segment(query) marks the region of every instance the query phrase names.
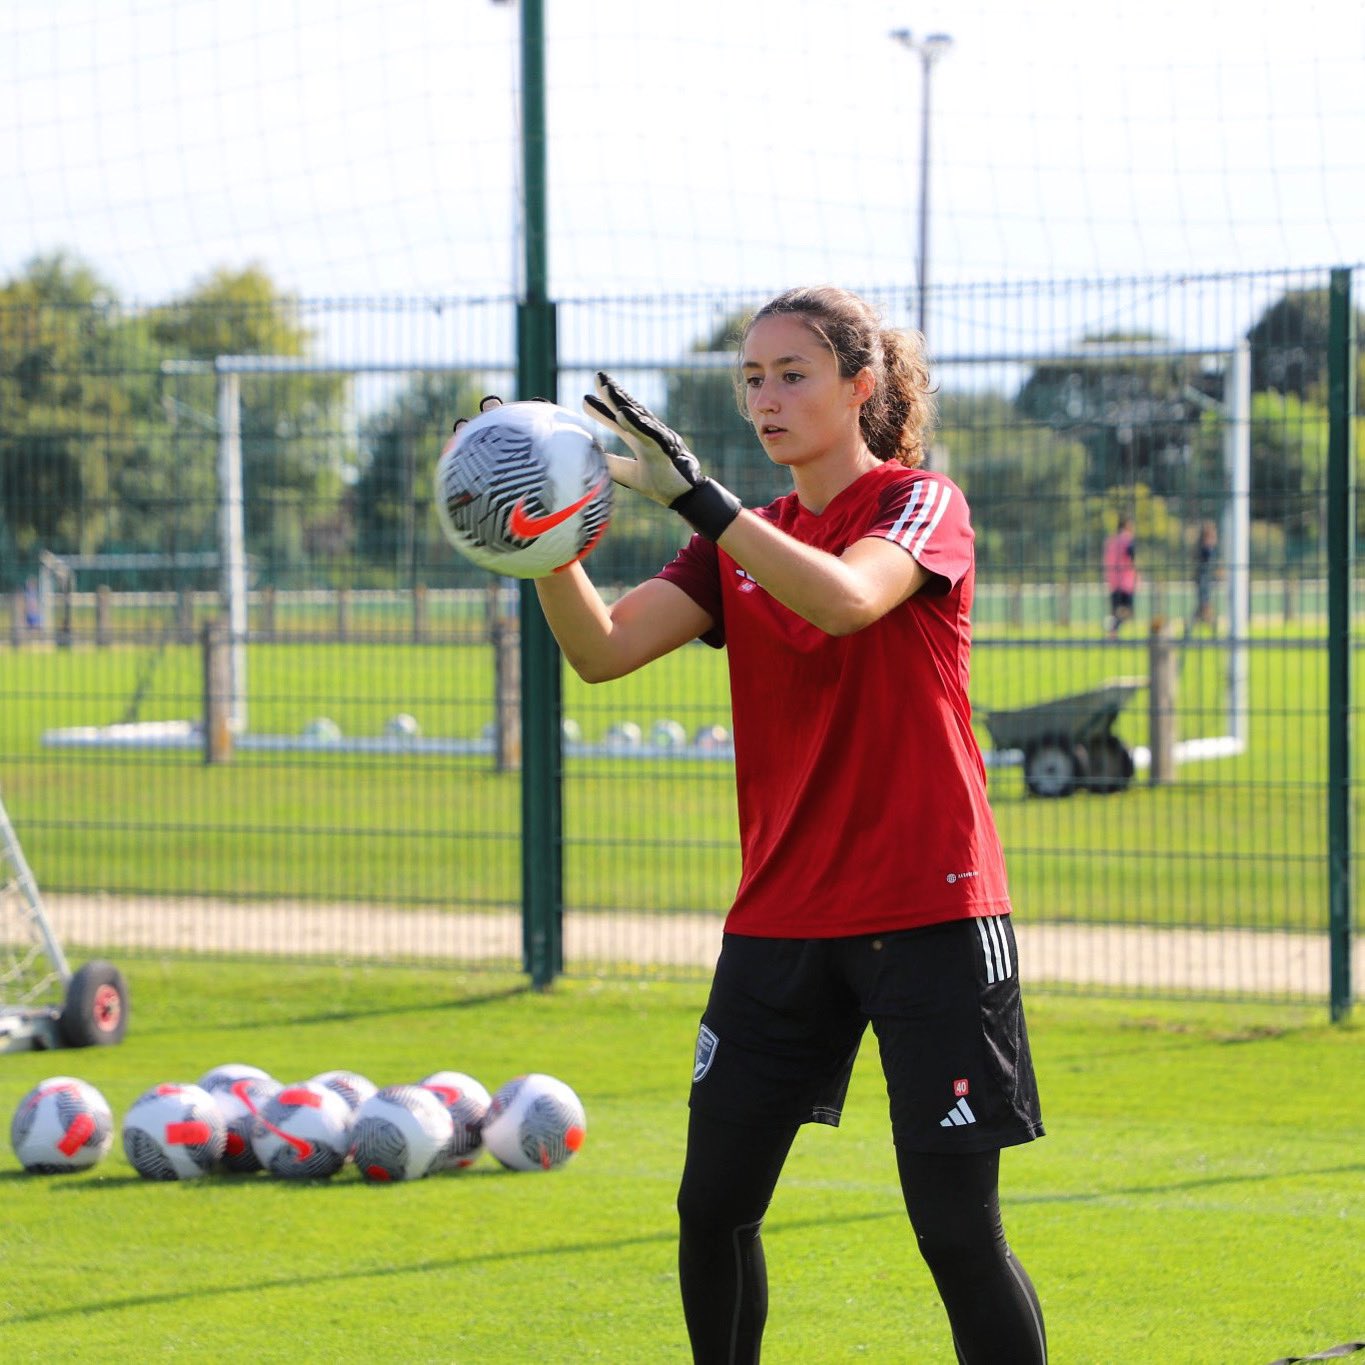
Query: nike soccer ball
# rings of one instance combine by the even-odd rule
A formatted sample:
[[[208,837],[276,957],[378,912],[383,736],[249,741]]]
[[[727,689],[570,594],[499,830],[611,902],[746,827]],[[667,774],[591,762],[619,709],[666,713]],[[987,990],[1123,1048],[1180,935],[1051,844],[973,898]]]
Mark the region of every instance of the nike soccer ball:
[[[552,403],[518,402],[497,407],[469,421],[444,448],[436,468],[435,499],[442,530],[452,545],[476,565],[502,575],[527,578],[543,577],[586,556],[606,529],[612,512],[613,490],[602,447],[588,419]]]
[[[384,1087],[362,1103],[355,1116],[351,1155],[363,1180],[377,1183],[425,1178],[450,1141],[454,1122],[439,1098],[423,1086],[402,1084]]]
[[[230,1087],[237,1081],[243,1079],[271,1080],[269,1073],[254,1065],[242,1063],[225,1063],[212,1068],[199,1078],[197,1085],[211,1093],[220,1088]]]
[[[482,1126],[491,1103],[491,1097],[485,1087],[473,1077],[454,1071],[440,1071],[424,1077],[420,1084],[437,1096],[452,1119],[452,1135],[446,1147],[436,1158],[432,1171],[463,1170],[476,1161],[483,1146]]]
[[[358,1073],[346,1070],[331,1070],[319,1074],[311,1078],[333,1090],[345,1100],[354,1115],[362,1103],[374,1095],[378,1088],[372,1081]]]
[[[37,1174],[54,1174],[86,1169],[99,1163],[109,1152],[113,1139],[113,1120],[110,1107],[96,1087],[73,1077],[57,1076],[42,1081],[24,1096],[13,1115],[10,1133],[12,1147],[24,1169]]]
[[[156,1180],[186,1180],[206,1175],[221,1160],[226,1146],[226,1124],[212,1096],[199,1085],[168,1083],[148,1089],[134,1103],[125,1115],[122,1131],[124,1150],[130,1162],[143,1177]]]
[[[562,1166],[581,1148],[586,1132],[585,1110],[574,1091],[562,1081],[545,1074],[534,1073],[512,1078],[495,1092],[482,1129],[483,1144],[502,1165],[513,1170],[550,1170]]]
[[[223,1117],[225,1125],[225,1144],[220,1166],[222,1170],[236,1174],[248,1174],[263,1169],[252,1143],[256,1120],[262,1108],[282,1088],[279,1082],[267,1077],[248,1076],[234,1081],[229,1085],[220,1085],[209,1091]]]
[[[304,1081],[284,1086],[266,1102],[258,1114],[252,1129],[252,1148],[263,1169],[280,1178],[329,1178],[342,1168],[350,1147],[354,1113],[339,1092],[318,1081]]]

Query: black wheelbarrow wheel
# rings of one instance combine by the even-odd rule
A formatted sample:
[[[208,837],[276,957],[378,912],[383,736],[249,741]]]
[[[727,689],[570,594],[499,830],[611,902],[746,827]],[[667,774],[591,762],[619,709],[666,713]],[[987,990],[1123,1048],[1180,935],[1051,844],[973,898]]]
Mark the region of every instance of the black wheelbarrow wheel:
[[[68,1047],[111,1046],[122,1041],[128,1025],[129,1001],[126,983],[120,970],[107,961],[95,960],[85,964],[71,977],[59,1021],[59,1031]]]
[[[1100,795],[1116,793],[1125,790],[1131,783],[1135,773],[1135,764],[1132,754],[1125,744],[1115,735],[1107,734],[1087,745],[1088,767],[1085,783],[1087,790]]]
[[[1024,774],[1027,790],[1036,797],[1057,798],[1071,795],[1084,779],[1087,771],[1087,756],[1084,747],[1064,736],[1047,736],[1032,743],[1025,752]]]

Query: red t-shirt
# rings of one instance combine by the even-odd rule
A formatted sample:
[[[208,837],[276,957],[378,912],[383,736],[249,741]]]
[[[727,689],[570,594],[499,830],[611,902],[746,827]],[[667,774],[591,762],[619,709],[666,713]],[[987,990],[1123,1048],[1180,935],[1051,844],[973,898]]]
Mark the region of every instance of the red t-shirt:
[[[968,693],[974,537],[964,496],[944,476],[888,463],[862,476],[814,516],[789,494],[757,512],[795,539],[836,555],[867,535],[884,537],[904,547],[934,577],[906,602],[853,636],[831,637],[776,601],[717,545],[697,535],[660,574],[698,602],[716,624],[702,639],[728,649],[743,873],[725,929],[762,937],[839,937],[1010,912],[1003,856],[986,793],[984,764],[970,724]]]

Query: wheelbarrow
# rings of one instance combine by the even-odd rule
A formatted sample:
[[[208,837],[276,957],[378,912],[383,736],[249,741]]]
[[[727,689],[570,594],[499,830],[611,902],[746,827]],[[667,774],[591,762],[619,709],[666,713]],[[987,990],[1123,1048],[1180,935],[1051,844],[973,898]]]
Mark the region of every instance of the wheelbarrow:
[[[996,750],[1015,750],[1022,754],[1025,783],[1030,794],[1043,797],[1065,797],[1080,788],[1102,795],[1122,791],[1130,785],[1136,768],[1132,751],[1113,731],[1115,721],[1135,692],[1149,684],[1145,677],[1113,678],[1087,691],[1013,709],[982,709],[981,715]]]

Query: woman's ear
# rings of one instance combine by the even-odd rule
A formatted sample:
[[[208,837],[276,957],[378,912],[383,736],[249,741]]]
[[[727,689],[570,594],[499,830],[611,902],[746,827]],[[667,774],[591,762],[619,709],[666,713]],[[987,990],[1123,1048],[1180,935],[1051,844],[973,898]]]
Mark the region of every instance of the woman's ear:
[[[872,395],[875,390],[875,379],[870,368],[865,366],[852,379],[852,393],[859,406],[865,403]]]

